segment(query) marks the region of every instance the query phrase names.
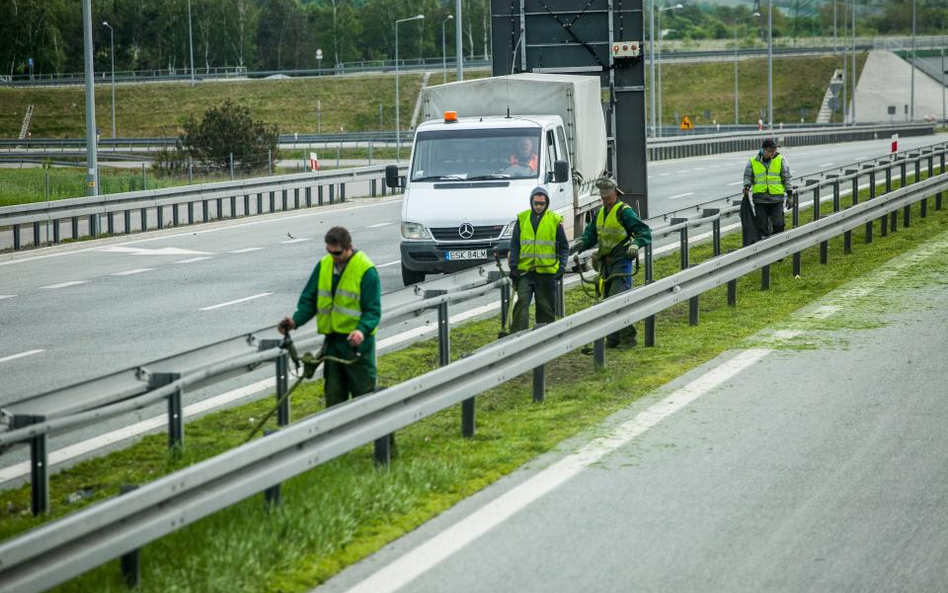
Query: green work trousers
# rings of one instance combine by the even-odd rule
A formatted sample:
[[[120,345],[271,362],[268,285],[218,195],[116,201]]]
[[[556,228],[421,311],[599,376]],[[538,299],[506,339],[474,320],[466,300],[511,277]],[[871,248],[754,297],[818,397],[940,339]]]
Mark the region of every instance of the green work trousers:
[[[330,334],[325,337],[327,342],[326,355],[346,360],[357,359],[352,364],[346,364],[327,360],[324,364],[324,388],[327,408],[375,390],[377,379],[375,336],[367,336],[358,349],[354,349],[347,341],[347,336],[342,334]],[[356,358],[356,350],[360,356]]]
[[[628,259],[619,259],[614,262],[606,259],[601,271],[604,277],[619,275],[612,278],[606,283],[603,296],[607,298],[614,295],[632,289],[632,261]],[[633,324],[607,336],[607,345],[614,347],[624,343],[632,345],[636,344],[637,330]]]
[[[529,325],[529,308],[531,301],[535,295],[536,305],[536,324],[550,323],[555,321],[555,297],[556,283],[554,274],[542,274],[532,271],[519,276],[515,284],[517,295],[517,301],[514,307],[510,330],[513,333],[527,329]]]

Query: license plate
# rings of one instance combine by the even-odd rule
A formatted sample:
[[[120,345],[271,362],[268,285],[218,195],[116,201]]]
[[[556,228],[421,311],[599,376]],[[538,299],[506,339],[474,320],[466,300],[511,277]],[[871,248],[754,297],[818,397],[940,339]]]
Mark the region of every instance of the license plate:
[[[448,261],[474,260],[487,259],[487,249],[481,249],[477,250],[463,250],[445,251],[445,260]]]

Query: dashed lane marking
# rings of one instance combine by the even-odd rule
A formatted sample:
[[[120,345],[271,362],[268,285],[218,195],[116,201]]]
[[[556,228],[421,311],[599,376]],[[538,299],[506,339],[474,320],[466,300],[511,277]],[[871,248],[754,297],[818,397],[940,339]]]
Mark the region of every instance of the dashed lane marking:
[[[211,259],[211,257],[206,256],[204,257],[198,257],[180,260],[173,263],[180,264],[188,264],[206,260]]]
[[[133,275],[150,271],[154,271],[154,268],[143,268],[139,269],[135,269],[109,274],[112,276],[126,276]]]
[[[41,289],[56,289],[85,284],[89,282],[85,280],[77,280],[75,281],[69,281],[51,285],[41,287]]]
[[[235,254],[241,254],[265,249],[262,247],[250,247],[248,248],[247,248],[231,251],[228,253]]]
[[[260,298],[274,294],[270,292],[266,292],[235,300],[206,307],[199,309],[201,311],[208,311],[217,309],[241,303]]]
[[[21,358],[44,352],[47,351],[44,349],[35,349],[0,358],[0,363],[10,361]]]

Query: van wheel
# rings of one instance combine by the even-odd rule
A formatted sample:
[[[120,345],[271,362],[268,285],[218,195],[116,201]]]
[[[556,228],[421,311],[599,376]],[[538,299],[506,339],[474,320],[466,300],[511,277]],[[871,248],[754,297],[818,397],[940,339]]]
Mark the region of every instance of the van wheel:
[[[410,270],[403,264],[401,265],[403,285],[408,286],[424,281],[426,274],[422,272]]]

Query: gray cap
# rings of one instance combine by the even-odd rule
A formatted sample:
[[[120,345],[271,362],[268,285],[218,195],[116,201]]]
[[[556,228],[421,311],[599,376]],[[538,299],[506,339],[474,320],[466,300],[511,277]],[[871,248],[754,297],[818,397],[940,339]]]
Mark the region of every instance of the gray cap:
[[[606,196],[614,190],[618,195],[625,195],[618,187],[614,179],[603,176],[596,181],[596,185],[599,190],[601,196]]]

